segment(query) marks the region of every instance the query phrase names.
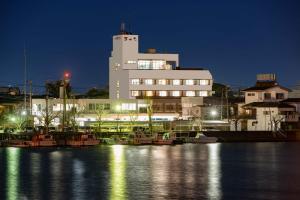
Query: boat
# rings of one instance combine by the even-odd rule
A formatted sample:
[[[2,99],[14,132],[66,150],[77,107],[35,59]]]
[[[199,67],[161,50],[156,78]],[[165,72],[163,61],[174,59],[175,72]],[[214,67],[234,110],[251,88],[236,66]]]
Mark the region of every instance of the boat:
[[[66,145],[71,146],[92,146],[100,144],[100,142],[96,137],[94,134],[90,133],[80,133],[75,135],[74,135],[66,141]]]
[[[175,139],[174,134],[166,132],[167,133],[157,133],[154,135],[153,144],[156,145],[170,145],[174,144]]]
[[[144,132],[137,131],[139,132],[135,132],[133,135],[132,142],[133,145],[148,145],[153,143],[153,141],[152,137],[148,137]]]
[[[32,145],[32,141],[22,140],[10,140],[7,142],[7,146],[14,147],[30,147]]]
[[[52,135],[48,134],[42,134],[41,133],[34,135],[32,138],[31,143],[30,141],[30,146],[35,147],[45,147],[56,146],[57,144],[55,140],[54,140]]]

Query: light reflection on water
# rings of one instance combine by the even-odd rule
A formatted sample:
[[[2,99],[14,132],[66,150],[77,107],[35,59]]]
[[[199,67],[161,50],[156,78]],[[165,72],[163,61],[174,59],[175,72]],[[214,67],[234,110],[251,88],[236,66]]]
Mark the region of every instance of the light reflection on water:
[[[121,199],[119,200],[125,199],[127,198],[126,191],[126,178],[125,174],[126,166],[124,148],[126,148],[125,146],[119,145],[115,145],[110,147],[112,148],[110,155],[110,190],[111,188],[110,195],[110,199],[114,200],[117,199]]]
[[[220,144],[209,144],[208,147],[208,166],[207,170],[208,178],[208,186],[207,195],[209,198],[210,199],[221,199],[222,195],[221,188],[221,181],[220,181],[222,177],[220,166],[221,159],[220,158],[220,148],[219,150]]]
[[[20,149],[18,148],[7,148],[7,171],[6,175],[7,187],[7,199],[10,200],[14,200],[19,199],[19,165]]]
[[[0,199],[113,199],[247,199],[297,199],[300,195],[300,172],[298,168],[300,164],[300,145],[296,143],[273,143],[263,144],[207,144],[167,146],[103,146],[88,148],[62,148],[58,149],[52,148],[32,149],[0,148]]]

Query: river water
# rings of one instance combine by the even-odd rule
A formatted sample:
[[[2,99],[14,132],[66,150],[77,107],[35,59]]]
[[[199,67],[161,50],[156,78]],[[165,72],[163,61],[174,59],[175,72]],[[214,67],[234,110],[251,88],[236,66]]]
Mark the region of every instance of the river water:
[[[83,199],[271,199],[300,199],[300,143],[227,143],[225,144],[190,144],[170,146],[122,146],[118,145],[112,146],[101,146],[85,148],[41,148],[37,149],[17,148],[0,148],[0,199]]]

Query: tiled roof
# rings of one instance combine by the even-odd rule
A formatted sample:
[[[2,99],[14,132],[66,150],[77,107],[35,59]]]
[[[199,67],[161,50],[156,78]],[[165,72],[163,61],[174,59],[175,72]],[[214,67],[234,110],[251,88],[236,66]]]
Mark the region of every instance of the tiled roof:
[[[247,104],[243,106],[244,108],[249,107],[271,107],[286,108],[296,108],[293,106],[285,103],[279,102],[253,102],[248,104]]]

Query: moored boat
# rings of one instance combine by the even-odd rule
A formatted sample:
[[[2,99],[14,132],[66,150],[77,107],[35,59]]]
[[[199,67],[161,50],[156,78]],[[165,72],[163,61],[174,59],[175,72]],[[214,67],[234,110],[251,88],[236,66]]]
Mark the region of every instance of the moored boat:
[[[31,140],[30,146],[35,147],[45,147],[56,146],[57,144],[55,140],[54,140],[52,135],[48,134],[39,134],[41,133],[37,134],[32,137],[32,142]]]
[[[80,133],[76,135],[74,135],[66,141],[66,145],[73,146],[92,146],[100,144],[100,141],[97,139],[96,138],[94,134],[90,133]]]
[[[152,137],[147,136],[145,133],[141,132],[136,132],[133,134],[132,143],[132,144],[137,145],[148,145],[153,143],[153,141]]]
[[[158,145],[170,145],[174,144],[174,140],[175,140],[174,134],[166,132],[167,133],[157,133],[154,135],[153,144]]]

